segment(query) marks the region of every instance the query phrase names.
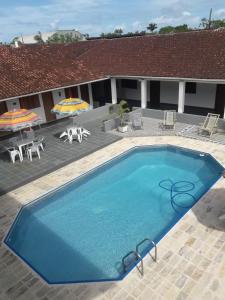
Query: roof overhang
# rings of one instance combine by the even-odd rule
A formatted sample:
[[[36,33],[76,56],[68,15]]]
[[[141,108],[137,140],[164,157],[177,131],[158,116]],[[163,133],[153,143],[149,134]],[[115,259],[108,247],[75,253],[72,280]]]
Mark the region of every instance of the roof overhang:
[[[127,79],[140,80],[147,79],[145,80],[160,81],[173,81],[196,82],[202,83],[221,84],[225,84],[225,79],[206,79],[194,78],[176,77],[159,77],[135,75],[129,76],[131,75],[116,75],[110,76],[109,74],[108,78]]]
[[[87,81],[70,85],[57,87],[50,89],[39,91],[33,92],[35,93],[31,93],[20,95],[19,95],[12,97],[0,99],[0,102],[14,99],[19,98],[30,96],[43,93],[52,91],[57,90],[59,90],[76,86],[84,85],[85,84],[97,82],[106,80],[110,78],[109,76],[90,81]]]
[[[102,81],[112,78],[120,79],[124,79],[143,80],[143,79],[155,81],[163,81],[180,82],[178,81],[191,82],[203,83],[214,84],[225,84],[225,79],[205,79],[195,78],[175,77],[155,77],[151,76],[131,75],[133,76],[127,75],[106,75],[108,76],[102,78],[90,81],[87,81],[74,84],[65,86],[61,86],[50,89],[39,91],[33,92],[35,93],[30,93],[2,99],[0,99],[0,102],[15,99],[19,97],[25,97],[46,92],[63,89],[86,84],[91,83]]]

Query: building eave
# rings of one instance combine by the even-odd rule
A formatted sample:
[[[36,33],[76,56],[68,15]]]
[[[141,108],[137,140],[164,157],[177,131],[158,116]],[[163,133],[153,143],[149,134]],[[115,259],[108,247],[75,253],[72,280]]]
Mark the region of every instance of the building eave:
[[[26,97],[34,95],[43,93],[52,91],[59,90],[72,87],[83,85],[85,84],[97,82],[109,79],[109,76],[108,76],[106,77],[105,77],[98,79],[95,80],[82,82],[70,85],[57,87],[50,89],[39,91],[38,91],[31,93],[19,95],[11,97],[5,98],[0,99],[0,103],[1,102],[9,100],[12,100],[18,98]]]
[[[180,82],[178,81],[193,82],[203,83],[220,84],[225,84],[225,79],[212,79],[196,78],[174,77],[160,77],[150,76],[132,75],[133,76],[127,75],[109,75],[108,78],[124,79],[128,79],[143,80],[141,79],[160,81],[175,81]]]

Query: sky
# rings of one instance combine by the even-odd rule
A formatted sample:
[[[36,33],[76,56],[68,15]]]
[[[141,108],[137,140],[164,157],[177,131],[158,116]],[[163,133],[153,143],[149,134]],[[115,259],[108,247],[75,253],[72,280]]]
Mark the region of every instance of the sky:
[[[35,34],[39,31],[43,32],[50,31],[57,29],[77,29],[83,33],[89,33],[90,36],[97,36],[103,32],[112,32],[116,28],[122,28],[124,32],[146,30],[146,26],[151,22],[155,23],[160,27],[168,25],[177,25],[186,23],[190,26],[194,27],[198,27],[202,18],[209,15],[210,8],[213,8],[213,19],[225,18],[225,0],[219,0],[144,0],[0,0],[0,41],[7,42],[11,41],[13,37],[22,35]]]

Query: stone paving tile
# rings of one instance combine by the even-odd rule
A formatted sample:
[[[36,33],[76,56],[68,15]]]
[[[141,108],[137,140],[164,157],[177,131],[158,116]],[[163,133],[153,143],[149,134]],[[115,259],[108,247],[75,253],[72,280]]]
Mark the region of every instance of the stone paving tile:
[[[213,187],[170,231],[158,244],[158,262],[154,263],[149,255],[144,258],[144,274],[143,278],[135,268],[123,281],[94,284],[79,284],[52,286],[47,284],[0,243],[0,299],[21,300],[49,300],[53,299],[64,300],[99,299],[97,300],[116,299],[141,299],[145,300],[152,299],[194,300],[205,299],[223,300],[225,293],[225,224],[218,217],[225,212],[225,180],[221,179]],[[22,204],[28,203],[39,195],[80,175],[85,172],[136,145],[151,144],[172,144],[198,150],[205,149],[214,155],[219,161],[225,165],[225,146],[208,143],[179,137],[141,137],[139,138],[126,138],[104,148],[38,179],[0,197],[0,235],[2,239]]]

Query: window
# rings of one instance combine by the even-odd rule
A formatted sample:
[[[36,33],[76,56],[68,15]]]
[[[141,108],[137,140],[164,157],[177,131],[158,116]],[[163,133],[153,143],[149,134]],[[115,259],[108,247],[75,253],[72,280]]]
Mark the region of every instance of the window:
[[[137,89],[137,80],[130,80],[122,79],[121,82],[122,88]]]
[[[186,84],[185,91],[186,93],[191,94],[196,94],[196,83],[194,82],[187,82]]]
[[[20,107],[23,108],[28,109],[32,109],[40,107],[40,104],[38,95],[31,95],[33,96],[23,97],[25,98],[20,98]]]

